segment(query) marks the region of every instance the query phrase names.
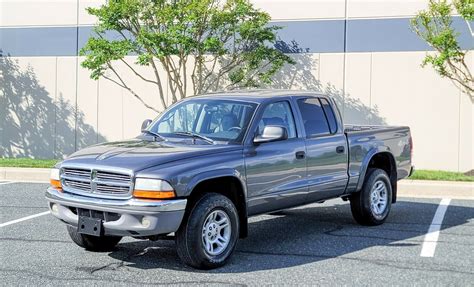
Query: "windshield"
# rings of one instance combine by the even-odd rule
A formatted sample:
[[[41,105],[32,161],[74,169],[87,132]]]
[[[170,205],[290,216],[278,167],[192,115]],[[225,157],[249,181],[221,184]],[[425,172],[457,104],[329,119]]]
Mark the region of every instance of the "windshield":
[[[186,133],[192,133],[200,135],[216,141],[241,142],[257,104],[247,102],[227,100],[205,99],[193,99],[185,101],[174,106],[151,124],[148,130],[159,134],[166,137]]]

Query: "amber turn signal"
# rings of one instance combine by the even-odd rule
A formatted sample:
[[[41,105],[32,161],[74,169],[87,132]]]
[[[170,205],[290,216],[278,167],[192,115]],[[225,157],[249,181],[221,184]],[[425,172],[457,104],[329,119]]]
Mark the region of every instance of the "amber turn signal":
[[[59,180],[50,179],[50,183],[53,188],[60,189],[62,188],[61,183]]]
[[[156,191],[138,190],[134,190],[132,195],[136,198],[153,199],[168,199],[176,197],[174,191]]]
[[[55,168],[54,168],[52,169],[51,170],[50,179],[50,183],[51,187],[55,188],[56,189],[61,190],[62,188],[61,182],[60,180],[59,169]]]
[[[134,198],[147,199],[167,199],[174,198],[176,195],[174,190],[172,186],[167,182],[163,180],[158,179],[140,178],[136,178],[133,194]]]

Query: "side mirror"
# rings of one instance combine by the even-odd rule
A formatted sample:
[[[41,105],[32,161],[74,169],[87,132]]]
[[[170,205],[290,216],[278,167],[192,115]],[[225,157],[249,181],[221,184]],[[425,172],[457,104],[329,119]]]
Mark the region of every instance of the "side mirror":
[[[253,142],[257,144],[276,141],[282,140],[286,140],[288,137],[288,133],[286,128],[281,126],[276,126],[268,125],[270,126],[265,126],[265,127],[262,134],[258,135],[254,138]]]
[[[153,121],[149,119],[145,119],[147,120],[144,120],[141,126],[141,131],[145,130],[152,122]]]

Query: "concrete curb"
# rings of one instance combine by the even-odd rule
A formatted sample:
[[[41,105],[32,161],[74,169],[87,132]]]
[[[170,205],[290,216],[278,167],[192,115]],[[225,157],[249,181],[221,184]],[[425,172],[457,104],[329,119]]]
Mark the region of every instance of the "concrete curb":
[[[467,199],[474,200],[474,182],[460,182],[438,181],[416,180],[412,180],[408,179],[406,180],[402,180],[398,182],[398,195],[401,197],[433,198],[435,198]]]
[[[50,173],[50,169],[46,168],[20,168],[0,167],[0,180],[15,181],[24,181],[45,182],[49,182]]]
[[[437,181],[415,180],[406,179],[398,182],[398,195],[402,197],[429,198],[443,198],[445,197],[455,199],[469,199],[474,200],[474,182],[459,182]],[[0,180],[15,181],[48,182],[49,182],[50,169],[40,168],[20,168],[0,167]]]

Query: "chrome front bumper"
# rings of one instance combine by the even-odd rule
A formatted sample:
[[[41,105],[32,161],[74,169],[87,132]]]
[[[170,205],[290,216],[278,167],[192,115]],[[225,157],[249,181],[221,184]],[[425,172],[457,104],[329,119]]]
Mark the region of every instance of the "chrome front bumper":
[[[62,192],[52,188],[48,188],[45,195],[49,203],[49,207],[53,215],[68,224],[77,226],[79,218],[77,214],[74,210],[78,208],[103,212],[115,213],[119,215],[118,219],[113,221],[103,221],[104,235],[131,236],[148,236],[162,234],[166,234],[177,231],[183,218],[186,206],[187,200],[183,199],[156,201],[150,201],[135,199],[134,198],[122,200],[104,199],[89,197]]]

